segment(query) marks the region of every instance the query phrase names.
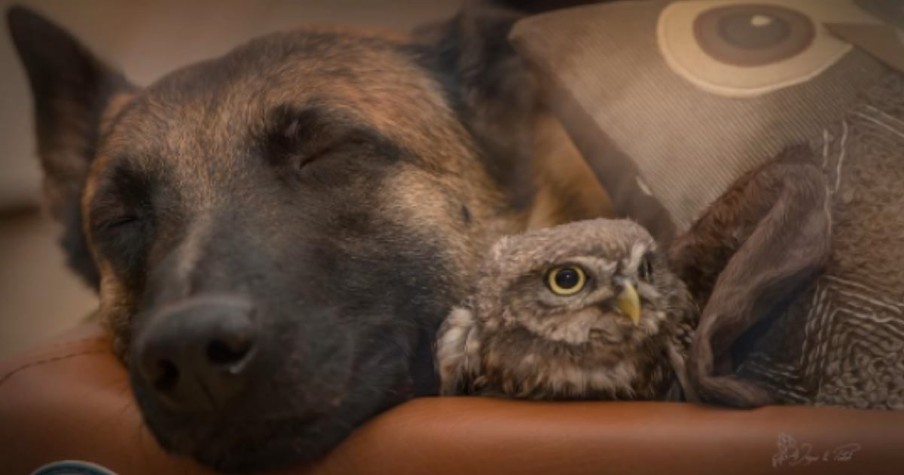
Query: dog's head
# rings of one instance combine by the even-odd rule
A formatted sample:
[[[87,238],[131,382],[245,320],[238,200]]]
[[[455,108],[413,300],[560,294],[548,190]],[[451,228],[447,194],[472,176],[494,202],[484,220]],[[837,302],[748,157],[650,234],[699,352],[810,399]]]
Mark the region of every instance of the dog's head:
[[[175,71],[146,88],[139,88],[95,58],[68,33],[31,12],[16,7],[8,15],[11,32],[34,92],[37,130],[49,209],[65,226],[63,242],[73,268],[100,292],[101,312],[112,330],[146,422],[164,447],[226,470],[257,469],[315,457],[333,446],[366,418],[414,394],[436,391],[430,354],[433,332],[447,309],[461,297],[477,259],[495,236],[519,226],[518,209],[530,200],[529,173],[515,173],[530,161],[525,151],[536,106],[533,82],[503,50],[510,15],[496,12],[490,20],[460,16],[417,41],[405,37],[329,29],[312,29],[272,35],[251,42],[222,57]]]

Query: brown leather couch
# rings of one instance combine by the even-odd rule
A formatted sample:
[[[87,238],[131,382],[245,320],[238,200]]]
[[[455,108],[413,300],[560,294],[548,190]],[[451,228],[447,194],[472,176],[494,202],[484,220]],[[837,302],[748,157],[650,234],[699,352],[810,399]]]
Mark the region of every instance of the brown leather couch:
[[[831,408],[773,407],[744,411],[671,403],[536,403],[467,398],[432,398],[412,401],[382,415],[361,428],[320,463],[283,472],[289,474],[519,474],[670,474],[723,473],[733,475],[762,473],[899,475],[904,473],[904,412],[894,413]],[[15,359],[0,364],[0,474],[25,474],[50,461],[76,459],[94,462],[124,475],[213,473],[191,461],[165,454],[146,430],[131,396],[125,371],[112,354],[109,341],[97,325],[84,325]]]

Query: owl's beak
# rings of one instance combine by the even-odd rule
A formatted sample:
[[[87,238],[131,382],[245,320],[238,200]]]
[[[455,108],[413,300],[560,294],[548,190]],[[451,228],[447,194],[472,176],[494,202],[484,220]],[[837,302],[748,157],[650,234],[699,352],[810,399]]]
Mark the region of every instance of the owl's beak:
[[[616,297],[615,306],[621,313],[631,319],[635,326],[639,326],[641,315],[641,305],[640,300],[635,288],[631,283],[625,282],[621,293]]]

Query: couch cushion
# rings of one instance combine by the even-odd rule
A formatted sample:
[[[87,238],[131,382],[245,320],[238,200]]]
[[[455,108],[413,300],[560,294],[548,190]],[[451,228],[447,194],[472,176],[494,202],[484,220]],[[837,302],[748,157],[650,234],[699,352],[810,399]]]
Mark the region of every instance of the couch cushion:
[[[747,412],[675,403],[544,403],[468,398],[432,398],[411,401],[372,420],[316,465],[286,470],[280,473],[347,474],[571,474],[729,473],[735,474],[774,473],[776,468],[803,474],[898,474],[904,463],[904,414],[829,408],[793,407],[767,407]],[[0,455],[4,473],[25,474],[51,461],[75,459],[96,463],[124,475],[172,473],[191,474],[213,473],[189,460],[164,454],[143,425],[129,388],[126,373],[110,351],[110,343],[99,326],[88,325],[0,365]]]
[[[880,25],[880,21],[846,0],[771,0],[753,8],[747,0],[699,0],[676,2],[658,0],[624,2],[562,10],[521,20],[512,31],[514,47],[551,82],[555,93],[551,104],[612,197],[617,213],[636,219],[662,241],[683,230],[740,175],[792,145],[820,136],[823,129],[838,122],[861,93],[877,84],[888,72],[888,68],[873,56],[830,34],[825,23]],[[733,21],[742,26],[722,28]]]

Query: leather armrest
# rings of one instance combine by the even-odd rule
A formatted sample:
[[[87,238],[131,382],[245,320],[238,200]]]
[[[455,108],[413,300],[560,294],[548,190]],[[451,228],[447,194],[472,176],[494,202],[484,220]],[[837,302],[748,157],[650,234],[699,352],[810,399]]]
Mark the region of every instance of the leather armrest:
[[[882,412],[832,408],[773,407],[744,411],[674,403],[543,403],[467,398],[431,398],[412,401],[373,419],[316,465],[283,471],[288,474],[518,474],[670,474],[729,473],[733,475],[786,472],[805,474],[900,474],[904,463],[904,412]],[[0,457],[4,473],[25,474],[48,462],[75,458],[97,463],[124,475],[172,473],[193,474],[213,473],[188,459],[170,456],[160,449],[142,423],[129,388],[126,373],[113,355],[108,340],[97,325],[87,325],[0,366]]]

